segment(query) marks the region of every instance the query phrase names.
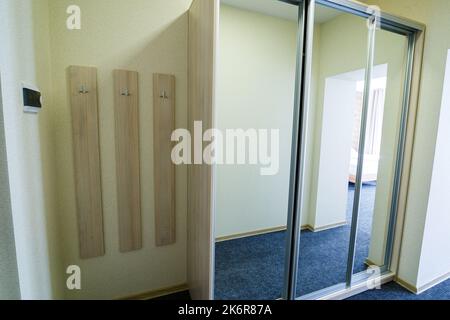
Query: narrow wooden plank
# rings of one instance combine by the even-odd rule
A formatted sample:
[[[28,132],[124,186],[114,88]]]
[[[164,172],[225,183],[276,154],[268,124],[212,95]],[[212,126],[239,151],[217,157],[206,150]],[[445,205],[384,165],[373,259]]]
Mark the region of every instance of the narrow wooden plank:
[[[219,0],[194,0],[189,11],[189,58],[188,62],[189,74],[189,128],[192,133],[194,121],[202,121],[204,130],[214,127],[215,79]],[[211,166],[205,165],[190,165],[188,175],[188,284],[190,289],[191,297],[196,300],[213,299],[213,261],[214,239],[213,229],[214,197],[213,187],[214,173]]]
[[[97,82],[97,69],[89,67],[70,66],[68,70],[68,78],[70,93],[70,99],[72,119],[75,184],[79,239],[79,245],[80,255],[82,259],[97,257],[105,255],[102,203],[101,178],[98,113]]]
[[[117,185],[117,197],[119,221],[119,243],[121,252],[127,252],[142,249],[142,241],[141,212],[140,191],[140,162],[139,139],[139,110],[138,87],[138,73],[133,71],[115,70],[114,73],[115,121],[116,137],[116,163]]]
[[[175,207],[176,203],[175,192],[175,166],[171,158],[172,149],[174,144],[171,140],[171,136],[175,128],[175,77],[171,75],[158,74],[154,74],[153,79],[154,93],[154,180],[156,245],[159,246],[164,246],[176,243],[176,214]]]

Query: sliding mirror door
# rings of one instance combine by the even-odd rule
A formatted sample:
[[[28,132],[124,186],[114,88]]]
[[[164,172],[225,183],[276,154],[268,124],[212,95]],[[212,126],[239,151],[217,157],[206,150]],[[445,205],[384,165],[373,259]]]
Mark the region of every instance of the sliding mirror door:
[[[312,55],[308,133],[305,168],[299,259],[298,265],[297,296],[302,296],[346,282],[355,188],[356,164],[358,157],[354,146],[358,141],[361,125],[358,107],[363,100],[360,83],[366,75],[368,33],[367,22],[364,18],[316,4],[314,22],[314,37]]]
[[[375,8],[369,8],[351,1],[341,0],[305,0],[304,18],[305,24],[301,92],[298,98],[300,107],[299,118],[301,123],[298,136],[297,156],[292,162],[295,166],[294,187],[290,197],[291,213],[289,226],[290,234],[286,294],[287,298],[311,299],[350,296],[354,290],[366,290],[378,285],[384,275],[389,280],[395,229],[399,204],[406,138],[407,134],[412,68],[414,60],[414,35],[421,27],[409,22],[401,23],[399,19],[381,13]]]
[[[226,140],[226,149],[223,155],[224,163],[216,165],[215,202],[215,300],[238,300],[257,299],[268,300],[282,298],[285,266],[286,238],[294,98],[297,55],[298,19],[298,6],[275,0],[244,1],[240,0],[222,0],[220,10],[217,82],[216,126]]]
[[[414,24],[403,25],[391,16],[384,16],[379,28],[375,28],[376,17],[364,6],[348,0],[307,0],[303,1],[257,0],[253,1],[221,0],[216,85],[215,131],[211,139],[215,142],[214,165],[215,299],[224,300],[272,299],[285,298],[314,299],[345,294],[390,269],[404,155],[414,44],[413,34],[419,30]]]
[[[358,228],[353,273],[364,272],[369,265],[373,273],[383,271],[389,262],[391,239],[392,231],[391,226],[395,225],[395,217],[397,201],[396,197],[403,154],[401,147],[403,141],[404,101],[408,46],[408,37],[385,30],[376,30],[375,36],[374,61],[371,77],[371,82],[368,99],[366,125],[364,151],[361,155],[363,166],[361,181],[360,205],[358,215]],[[359,121],[363,110],[363,103],[358,103],[355,114],[355,121]],[[358,81],[358,93],[365,87],[365,80]],[[359,142],[355,142],[352,149],[359,153]],[[359,137],[359,132],[354,134]]]

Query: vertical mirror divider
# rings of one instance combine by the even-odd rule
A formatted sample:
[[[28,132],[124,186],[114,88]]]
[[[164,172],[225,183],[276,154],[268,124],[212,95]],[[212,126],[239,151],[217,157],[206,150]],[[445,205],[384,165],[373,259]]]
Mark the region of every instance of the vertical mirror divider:
[[[368,118],[370,100],[370,96],[372,80],[372,74],[374,62],[375,50],[376,29],[377,20],[375,16],[372,16],[369,21],[368,42],[368,47],[367,62],[365,76],[364,91],[362,111],[358,153],[358,158],[353,206],[350,239],[347,268],[346,281],[347,287],[351,287],[353,278],[357,236],[362,184],[362,178],[364,166],[364,162],[366,139],[366,133]]]
[[[287,227],[287,246],[285,274],[285,287],[284,300],[295,300],[296,298],[299,256],[301,224],[302,214],[301,210],[304,193],[304,177],[305,171],[308,118],[308,114],[310,101],[310,84],[311,80],[314,28],[314,21],[316,0],[304,0],[299,3],[298,47],[297,51],[296,90],[295,95],[294,116],[290,183]]]

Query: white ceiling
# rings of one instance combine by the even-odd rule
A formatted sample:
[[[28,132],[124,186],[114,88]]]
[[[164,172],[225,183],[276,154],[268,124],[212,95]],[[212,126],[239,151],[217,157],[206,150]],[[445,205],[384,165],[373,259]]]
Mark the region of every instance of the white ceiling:
[[[274,0],[222,0],[221,2],[228,5],[239,8],[247,10],[261,13],[290,20],[296,21],[298,14],[298,7],[293,5],[288,4],[280,1]]]
[[[276,0],[221,0],[221,3],[246,10],[260,13],[294,21],[297,21],[298,17],[298,7],[294,5],[289,4]],[[323,7],[318,6],[316,9],[316,15],[315,19],[316,23],[323,23],[332,19],[340,14],[338,11]]]
[[[315,11],[315,22],[321,24],[326,22],[335,18],[343,13],[335,9],[332,9],[325,7],[317,5]]]

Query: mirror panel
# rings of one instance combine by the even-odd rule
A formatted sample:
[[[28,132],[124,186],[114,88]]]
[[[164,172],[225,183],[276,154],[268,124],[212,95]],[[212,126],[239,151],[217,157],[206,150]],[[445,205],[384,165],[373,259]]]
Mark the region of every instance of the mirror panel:
[[[271,300],[281,298],[284,288],[284,280],[286,245],[286,232],[290,171],[297,48],[298,24],[298,6],[276,0],[240,1],[226,0],[221,3],[217,87],[216,126],[226,137],[227,142],[235,142],[232,150],[225,149],[224,159],[228,158],[233,151],[237,155],[239,139],[229,140],[227,130],[242,130],[246,133],[244,138],[247,160],[243,163],[216,165],[216,177],[215,232],[216,236],[215,257],[215,298],[221,300],[246,300],[250,299]],[[258,164],[252,164],[250,158],[258,157]],[[252,148],[256,137],[257,149]],[[266,142],[268,148],[263,148]]]
[[[356,252],[354,273],[365,271],[368,266],[383,267],[386,263],[385,259],[390,218],[392,197],[394,185],[395,168],[399,143],[405,78],[408,43],[408,37],[383,30],[377,30],[374,62],[369,103],[365,143],[364,164],[358,230],[356,245]],[[358,115],[362,106],[358,106]],[[364,86],[364,81],[358,86]],[[373,272],[378,272],[374,268]]]
[[[366,19],[317,4],[315,15],[315,24],[312,63],[311,99],[307,149],[308,159],[306,164],[305,193],[302,209],[302,227],[300,243],[297,295],[299,297],[346,282],[346,277],[354,193],[354,182],[349,170],[354,155],[352,150],[360,131],[360,121],[355,121],[357,106],[362,100],[362,96],[358,89],[358,80],[364,79],[367,60],[368,29]]]

